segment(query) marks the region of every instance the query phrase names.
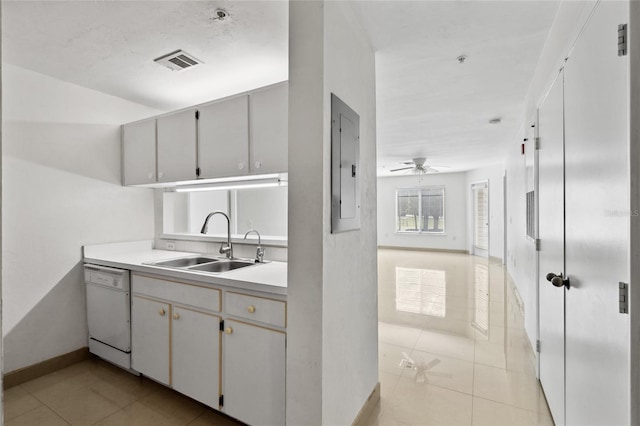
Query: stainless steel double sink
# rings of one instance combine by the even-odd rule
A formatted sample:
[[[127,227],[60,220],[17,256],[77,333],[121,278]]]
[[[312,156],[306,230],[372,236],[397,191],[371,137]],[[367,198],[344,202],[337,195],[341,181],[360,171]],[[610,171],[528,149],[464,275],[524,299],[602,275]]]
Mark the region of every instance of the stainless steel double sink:
[[[246,267],[260,264],[253,260],[233,259],[200,256],[192,257],[186,257],[154,262],[145,263],[146,265],[201,272],[220,273]]]

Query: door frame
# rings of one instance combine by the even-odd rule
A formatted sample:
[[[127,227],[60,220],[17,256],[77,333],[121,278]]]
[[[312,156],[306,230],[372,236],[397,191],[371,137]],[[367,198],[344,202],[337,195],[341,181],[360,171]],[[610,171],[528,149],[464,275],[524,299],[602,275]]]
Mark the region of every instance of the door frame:
[[[491,233],[490,216],[491,212],[490,205],[491,196],[490,191],[489,178],[470,183],[471,205],[471,218],[472,224],[471,229],[472,233],[471,240],[471,254],[477,256],[489,258],[490,256],[490,237]],[[477,248],[475,244],[476,222],[476,201],[474,189],[475,186],[480,186],[485,185],[487,192],[487,250]]]
[[[640,31],[635,31],[640,25],[640,4],[634,1],[630,1],[629,24],[630,29],[628,42],[630,54],[629,61],[630,113],[629,117],[630,181],[630,216],[629,220],[630,232],[630,268],[629,311],[630,367],[630,401],[637,401],[640,396],[640,346],[640,313],[636,307],[640,306],[640,291],[636,291],[634,286],[640,282],[640,220],[637,213],[640,212],[640,186],[633,184],[640,182],[640,122],[638,118],[640,113],[640,70],[640,57],[637,53],[640,49]],[[640,404],[631,404],[630,424],[640,424]]]

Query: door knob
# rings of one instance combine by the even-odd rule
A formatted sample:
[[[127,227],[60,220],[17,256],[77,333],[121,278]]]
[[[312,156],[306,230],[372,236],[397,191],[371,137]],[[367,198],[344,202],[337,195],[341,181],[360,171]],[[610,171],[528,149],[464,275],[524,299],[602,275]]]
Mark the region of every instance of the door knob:
[[[554,273],[548,273],[546,276],[547,281],[551,282],[554,286],[559,287],[566,287],[568,290],[570,287],[570,282],[569,277],[563,277],[563,272],[558,275]]]
[[[162,316],[163,316],[167,313],[166,312],[164,309],[160,309],[159,311],[159,315]]]
[[[173,314],[173,318],[174,320],[178,320],[180,317],[179,312],[178,314],[177,312]]]
[[[233,332],[233,331],[232,327],[228,327],[225,329],[225,333],[228,334],[232,334]]]

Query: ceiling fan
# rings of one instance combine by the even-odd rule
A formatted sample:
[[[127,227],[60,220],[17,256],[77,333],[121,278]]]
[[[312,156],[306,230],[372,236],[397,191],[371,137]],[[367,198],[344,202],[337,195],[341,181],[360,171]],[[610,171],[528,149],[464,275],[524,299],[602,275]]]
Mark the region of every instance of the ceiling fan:
[[[413,174],[419,174],[436,173],[440,171],[435,168],[431,167],[425,164],[427,158],[422,157],[418,158],[415,158],[410,161],[402,162],[406,165],[411,165],[408,167],[404,167],[391,170],[389,172],[394,172],[413,169]]]
[[[400,367],[415,370],[416,372],[414,379],[416,383],[422,383],[426,382],[428,376],[436,376],[448,378],[454,377],[448,373],[443,373],[432,371],[432,369],[440,363],[440,359],[436,358],[427,363],[422,360],[415,362],[406,352],[402,352],[403,358],[399,365]]]

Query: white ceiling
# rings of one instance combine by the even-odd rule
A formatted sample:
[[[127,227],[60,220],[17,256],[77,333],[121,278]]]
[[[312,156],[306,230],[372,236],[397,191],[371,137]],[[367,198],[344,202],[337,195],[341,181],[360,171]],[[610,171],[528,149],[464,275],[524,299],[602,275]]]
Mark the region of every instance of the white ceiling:
[[[3,61],[165,111],[174,110],[285,80],[288,76],[288,2],[278,1],[73,1],[2,1],[2,15]],[[153,59],[181,48],[206,64],[175,73],[155,63]],[[223,21],[216,20],[214,10],[223,6],[231,16]]]
[[[449,166],[451,171],[467,170],[501,162],[504,158],[506,144],[512,143],[519,128],[525,95],[558,5],[556,1],[352,1],[376,50],[378,142],[378,174],[383,175],[413,157],[428,157],[427,164]],[[165,111],[181,108],[288,79],[288,1],[237,1],[2,1],[2,23],[3,61]],[[206,63],[191,70],[173,72],[154,63],[153,58],[182,48]],[[224,7],[231,16],[223,21],[215,20],[214,9]],[[455,59],[465,53],[469,59],[461,66]],[[491,118],[501,118],[502,124],[487,124]]]

